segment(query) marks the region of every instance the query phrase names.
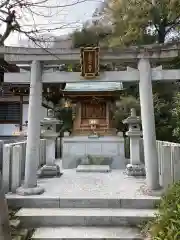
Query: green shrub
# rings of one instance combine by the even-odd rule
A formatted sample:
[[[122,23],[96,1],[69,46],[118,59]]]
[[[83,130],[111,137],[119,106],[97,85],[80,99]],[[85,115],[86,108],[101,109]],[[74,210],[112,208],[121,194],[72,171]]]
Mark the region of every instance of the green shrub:
[[[179,240],[180,238],[180,182],[178,182],[169,187],[169,188],[166,193],[162,198],[158,207],[158,213],[155,218],[154,220],[149,223],[148,224],[149,233],[150,235],[152,240]]]

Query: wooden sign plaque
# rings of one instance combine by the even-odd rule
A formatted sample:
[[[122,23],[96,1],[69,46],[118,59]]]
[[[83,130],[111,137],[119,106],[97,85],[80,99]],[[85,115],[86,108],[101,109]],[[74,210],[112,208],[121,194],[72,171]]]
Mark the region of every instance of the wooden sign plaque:
[[[95,77],[99,76],[99,54],[100,50],[99,47],[84,47],[86,48],[81,48],[81,76],[82,76],[87,79],[95,78]]]

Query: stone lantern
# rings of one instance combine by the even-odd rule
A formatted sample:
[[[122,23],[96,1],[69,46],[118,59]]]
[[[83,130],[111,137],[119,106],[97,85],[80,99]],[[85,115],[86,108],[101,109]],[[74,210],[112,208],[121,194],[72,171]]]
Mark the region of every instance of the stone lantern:
[[[130,164],[127,164],[126,169],[127,174],[131,176],[144,176],[145,174],[145,170],[144,166],[140,161],[140,141],[142,134],[140,127],[141,122],[140,117],[136,116],[136,111],[133,107],[133,109],[131,109],[131,116],[130,116],[122,122],[125,124],[128,124],[129,128],[129,129],[126,133],[126,134],[130,139]]]
[[[60,124],[60,121],[55,118],[54,115],[54,111],[51,109],[49,109],[48,112],[48,117],[44,118],[41,122],[41,137],[44,139],[46,139],[46,165],[42,166],[38,171],[38,176],[41,177],[49,177],[60,176],[60,170],[59,166],[55,164],[55,141],[59,134],[56,130],[57,125]]]

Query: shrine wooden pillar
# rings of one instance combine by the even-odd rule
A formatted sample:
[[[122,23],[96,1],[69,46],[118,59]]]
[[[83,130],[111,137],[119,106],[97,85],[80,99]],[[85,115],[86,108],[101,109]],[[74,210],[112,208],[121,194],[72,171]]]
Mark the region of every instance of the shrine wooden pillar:
[[[109,111],[109,100],[106,104],[106,119],[108,129],[110,126],[110,121],[109,123],[110,118]]]

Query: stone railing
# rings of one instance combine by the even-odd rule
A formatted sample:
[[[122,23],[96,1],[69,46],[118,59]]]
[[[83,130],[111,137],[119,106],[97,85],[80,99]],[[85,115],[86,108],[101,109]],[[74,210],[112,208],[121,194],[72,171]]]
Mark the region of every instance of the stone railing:
[[[158,155],[159,176],[159,180],[160,186],[166,189],[172,183],[180,180],[180,144],[171,142],[161,141],[157,140],[156,143]],[[140,151],[141,161],[144,162],[144,156],[143,143],[143,139],[141,139],[140,142]]]
[[[159,179],[160,185],[164,188],[166,188],[171,184],[180,180],[180,144],[176,143],[161,141],[156,141],[157,149],[158,153],[159,169]]]
[[[2,160],[1,162],[1,166],[2,176],[5,193],[10,192],[15,192],[17,188],[21,185],[24,179],[25,171],[25,166],[26,146],[26,141],[19,142],[6,144],[2,141],[0,143],[0,155]],[[45,138],[40,140],[39,159],[37,164],[37,168],[39,168],[46,163],[46,142]]]

